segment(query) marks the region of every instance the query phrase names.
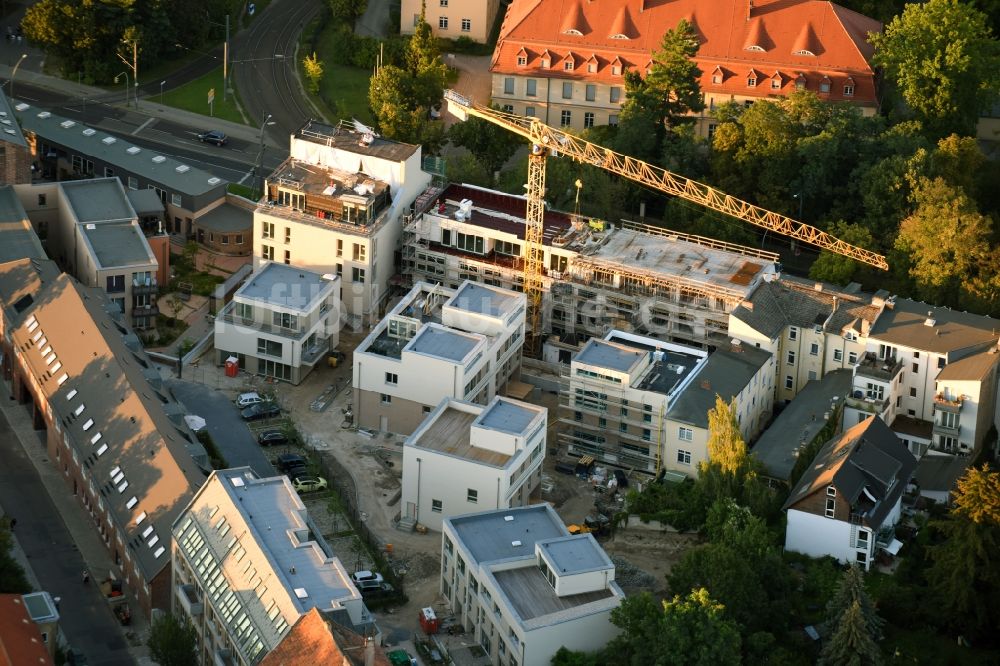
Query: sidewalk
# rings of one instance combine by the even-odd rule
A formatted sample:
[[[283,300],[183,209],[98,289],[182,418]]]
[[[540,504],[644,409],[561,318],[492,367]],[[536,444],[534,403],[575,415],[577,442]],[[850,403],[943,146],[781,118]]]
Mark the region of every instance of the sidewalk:
[[[123,112],[145,118],[161,119],[185,125],[194,129],[203,130],[208,127],[221,130],[231,137],[251,143],[258,143],[261,137],[260,129],[253,127],[159,104],[148,97],[144,98],[140,97],[138,110],[133,107],[124,108],[121,104],[121,93],[116,103],[95,102],[91,100],[114,99],[114,93],[99,87],[84,85],[71,81],[48,75],[22,65],[17,71],[15,85],[23,83],[42,88],[74,98],[82,105],[86,101],[91,104],[98,103],[114,108],[118,114]],[[5,59],[0,65],[0,79],[9,81],[13,68]],[[276,142],[265,134],[264,144],[269,148],[287,150],[287,144],[283,145]],[[63,103],[71,106],[75,100],[67,99]],[[39,56],[29,56],[26,62],[34,60]],[[135,125],[141,125],[143,121],[139,120]],[[15,96],[18,90],[15,86]]]
[[[99,573],[116,569],[110,556],[93,527],[93,518],[86,513],[65,483],[57,470],[48,460],[46,449],[38,444],[39,436],[33,428],[31,416],[23,406],[10,399],[10,391],[5,382],[0,382],[0,410],[4,413],[24,452],[33,465],[89,571],[94,572],[95,584]],[[133,607],[132,623],[127,632],[123,632],[129,654],[137,664],[153,664],[144,643],[149,631],[149,627],[144,616]],[[18,545],[13,552],[24,568],[30,583],[37,589],[43,589],[30,566],[30,562]],[[17,543],[16,530],[14,534]]]

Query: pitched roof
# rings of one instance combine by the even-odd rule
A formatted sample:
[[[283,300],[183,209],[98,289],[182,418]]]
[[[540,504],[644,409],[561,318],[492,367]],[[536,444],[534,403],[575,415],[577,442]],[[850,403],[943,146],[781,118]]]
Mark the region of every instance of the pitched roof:
[[[54,663],[42,639],[39,626],[31,620],[21,594],[0,594],[0,666],[22,666],[28,664],[40,666],[50,665]]]
[[[315,607],[299,617],[299,618],[277,646],[263,658],[259,666],[312,666],[316,664],[328,664],[332,666],[368,666],[365,657],[366,640],[361,636],[335,623],[327,622]],[[381,648],[372,644],[369,648],[375,654],[370,666],[389,666],[390,662]]]
[[[836,489],[838,496],[846,500],[852,512],[862,515],[863,524],[877,529],[900,497],[916,466],[916,459],[880,417],[872,416],[851,428],[824,445],[805,474],[792,491],[783,508],[792,509],[805,498],[830,486]]]
[[[948,364],[940,371],[935,379],[937,381],[977,381],[983,379],[997,364],[1000,359],[1000,355],[995,347],[986,351],[971,355],[954,362]]]
[[[876,320],[869,337],[879,341],[940,354],[954,355],[959,358],[997,341],[1000,336],[1000,321],[990,317],[952,310],[948,308],[900,298],[891,303]],[[930,326],[928,320],[934,322]]]
[[[670,407],[666,417],[672,420],[690,424],[700,428],[708,428],[708,411],[714,407],[716,395],[728,402],[742,391],[750,382],[756,373],[768,362],[772,355],[765,350],[741,344],[737,350],[721,348],[710,354],[701,369]]]
[[[720,65],[742,69],[757,65],[769,70],[780,69],[790,81],[803,72],[807,87],[818,89],[823,76],[827,76],[835,83],[844,83],[849,76],[855,79],[853,95],[844,97],[842,85],[832,86],[827,98],[834,100],[847,99],[873,104],[875,100],[874,74],[869,62],[874,49],[867,42],[868,32],[881,32],[881,23],[823,0],[756,0],[748,18],[747,0],[621,0],[617,2],[568,0],[513,0],[507,10],[490,68],[493,73],[522,74],[539,66],[535,63],[517,66],[517,53],[523,48],[551,51],[554,59],[561,59],[568,50],[583,49],[596,53],[605,64],[618,59],[635,69],[648,62],[666,30],[675,28],[682,18],[695,25],[701,47],[694,59],[702,73],[701,84],[704,91],[752,94],[745,81],[730,79],[713,84],[709,73]],[[622,81],[621,74],[613,74],[609,66],[600,66],[596,72],[555,70],[544,72],[545,76],[594,80],[610,83]],[[577,32],[567,33],[569,24],[577,26]],[[759,96],[774,93],[770,88]],[[795,55],[804,51],[813,55]]]

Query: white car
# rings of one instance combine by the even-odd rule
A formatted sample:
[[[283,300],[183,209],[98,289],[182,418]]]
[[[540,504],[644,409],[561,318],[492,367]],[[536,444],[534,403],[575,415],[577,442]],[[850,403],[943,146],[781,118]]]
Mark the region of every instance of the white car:
[[[262,397],[256,392],[246,392],[238,395],[235,401],[236,406],[241,409],[243,409],[252,405],[260,403],[264,401]]]
[[[353,573],[352,578],[353,582],[359,590],[377,589],[382,587],[384,580],[381,574],[367,570],[363,570]]]

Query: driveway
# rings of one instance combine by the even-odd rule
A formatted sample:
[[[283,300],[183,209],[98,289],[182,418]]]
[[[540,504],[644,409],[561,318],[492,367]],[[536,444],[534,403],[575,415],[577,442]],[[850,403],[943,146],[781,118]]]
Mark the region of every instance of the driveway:
[[[172,379],[167,381],[168,386],[178,401],[184,405],[189,413],[203,417],[206,421],[206,428],[224,458],[230,467],[249,466],[261,477],[275,476],[276,472],[250,432],[246,424],[241,418],[238,410],[227,393],[212,389],[204,385],[181,380]]]

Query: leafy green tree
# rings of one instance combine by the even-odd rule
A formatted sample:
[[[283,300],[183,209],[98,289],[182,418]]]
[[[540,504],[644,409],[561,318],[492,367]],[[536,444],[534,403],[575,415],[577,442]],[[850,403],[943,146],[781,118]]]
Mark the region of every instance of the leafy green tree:
[[[307,56],[303,59],[302,63],[305,76],[308,82],[309,89],[312,94],[318,94],[321,81],[324,73],[323,68],[323,63],[319,60],[314,52],[311,56]]]
[[[881,640],[884,621],[880,618],[874,605],[865,588],[864,575],[861,569],[856,564],[852,564],[844,572],[827,606],[827,617],[825,628],[828,635],[835,632],[844,615],[852,605],[857,604],[864,622],[867,634],[875,641]]]
[[[853,280],[862,267],[857,261],[845,256],[824,250],[810,268],[809,275],[811,279],[842,285],[846,284]],[[832,224],[829,228],[829,232],[836,237],[853,245],[873,250],[877,247],[870,230],[858,224],[850,224],[843,221],[839,221]]]
[[[197,662],[197,634],[195,628],[184,619],[180,619],[173,615],[165,613],[154,620],[146,643],[150,650],[150,654],[154,661],[161,666],[186,666]]]
[[[917,208],[901,224],[896,246],[908,254],[910,262],[909,275],[915,282],[919,295],[930,302],[947,302],[960,292],[963,283],[982,269],[991,251],[989,241],[992,231],[991,221],[980,213],[961,187],[950,186],[942,177],[932,179],[921,178],[912,192]]]
[[[469,117],[465,122],[455,123],[448,132],[448,136],[454,144],[468,149],[485,170],[492,182],[493,173],[498,172],[523,143],[523,139],[512,132],[493,123],[477,117]],[[499,106],[493,105],[494,110],[499,110]]]
[[[492,173],[487,172],[481,162],[473,154],[466,153],[462,154],[450,154],[447,159],[446,166],[446,176],[449,182],[463,183],[485,187],[491,187],[493,183]]]
[[[699,81],[701,73],[693,59],[699,48],[699,42],[693,27],[683,18],[675,28],[666,31],[657,50],[652,53],[653,63],[645,80],[645,86],[638,103],[657,108],[665,125],[674,125],[682,117],[692,111],[699,111],[704,108]]]
[[[31,587],[27,580],[24,570],[13,556],[12,551],[14,546],[12,534],[5,519],[0,527],[0,593],[14,593],[23,594],[31,591]]]
[[[612,611],[611,621],[623,630],[622,634],[611,642],[606,651],[607,656],[614,656],[615,663],[639,665],[671,666],[692,665],[701,666],[739,664],[741,639],[737,624],[727,617],[723,606],[712,599],[707,590],[700,588],[684,596],[679,595],[660,604],[647,592],[625,599],[620,607]]]
[[[882,661],[881,654],[877,645],[869,630],[863,611],[859,602],[855,599],[841,616],[832,635],[825,642],[819,661],[822,666],[878,666]]]
[[[331,17],[337,22],[347,23],[353,29],[358,18],[362,17],[367,9],[367,0],[327,0],[327,4],[330,10]]]
[[[874,62],[883,68],[887,78],[895,83],[903,99],[932,132],[939,136],[957,132],[963,135],[972,134],[979,114],[995,101],[1000,91],[1000,45],[992,36],[985,15],[969,3],[956,0],[928,0],[927,2],[907,4],[902,13],[891,21],[882,33],[873,33],[869,38],[876,48]]]
[[[932,564],[927,577],[936,595],[940,615],[948,619],[948,624],[966,634],[983,635],[995,629],[1000,623],[1000,570],[996,567],[995,556],[1000,550],[1000,474],[985,465],[981,468],[970,467],[957,484],[950,516],[934,525],[943,535],[943,540],[930,548]]]
[[[718,465],[722,473],[733,476],[743,473],[749,465],[748,451],[736,420],[735,409],[735,401],[728,404],[717,394],[715,407],[708,412],[708,427],[709,433],[707,448],[709,460]]]

